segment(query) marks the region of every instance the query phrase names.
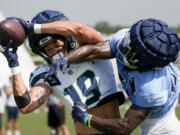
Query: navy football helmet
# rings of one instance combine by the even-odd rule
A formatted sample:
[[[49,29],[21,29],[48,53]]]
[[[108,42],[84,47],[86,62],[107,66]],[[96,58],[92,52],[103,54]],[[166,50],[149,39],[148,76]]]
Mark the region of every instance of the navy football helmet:
[[[68,36],[57,35],[47,34],[32,34],[28,36],[29,42],[29,44],[32,51],[37,54],[43,57],[48,63],[52,63],[52,58],[49,57],[44,51],[44,47],[49,43],[57,39],[60,39],[64,41],[64,42],[67,46],[67,52],[75,48],[76,46],[76,41],[74,37]],[[36,23],[40,24],[47,23],[55,21],[62,21],[69,20],[69,18],[65,16],[62,12],[51,10],[44,10],[36,15],[31,21],[32,23]],[[59,57],[62,57],[62,53],[61,56]]]
[[[130,41],[125,41],[129,43],[128,48],[129,48],[126,54],[125,53],[126,58],[126,62],[130,65],[136,69],[144,69],[161,68],[170,63],[170,62],[174,62],[177,58],[179,54],[180,44],[180,40],[177,34],[174,29],[169,28],[167,24],[161,20],[150,18],[151,19],[147,19],[141,20],[134,24],[131,28],[129,32],[129,38],[126,38]]]

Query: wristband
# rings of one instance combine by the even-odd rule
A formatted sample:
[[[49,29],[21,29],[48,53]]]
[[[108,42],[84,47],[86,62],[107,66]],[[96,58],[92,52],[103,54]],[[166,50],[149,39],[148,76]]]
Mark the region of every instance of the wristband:
[[[83,120],[83,124],[84,126],[88,126],[88,121],[90,116],[91,118],[91,114],[86,113],[84,119]]]
[[[43,33],[42,32],[42,24],[34,24],[34,33],[39,34]]]
[[[11,71],[12,75],[16,75],[20,73],[20,68],[18,67],[9,68],[11,69]]]
[[[88,127],[91,128],[92,128],[90,121],[92,117],[92,115],[90,115],[90,117],[88,119]]]

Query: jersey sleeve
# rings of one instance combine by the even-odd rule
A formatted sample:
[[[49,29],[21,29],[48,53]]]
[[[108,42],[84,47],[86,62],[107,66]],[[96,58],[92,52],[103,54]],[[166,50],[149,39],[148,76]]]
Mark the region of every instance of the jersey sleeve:
[[[154,70],[146,72],[141,72],[135,71],[134,78],[134,82],[133,82],[131,77],[131,80],[128,82],[130,83],[131,91],[130,97],[133,103],[134,104],[140,107],[146,108],[158,106],[162,105],[166,103],[168,98],[168,92],[170,88],[169,87],[168,81],[164,75],[163,70]]]
[[[50,84],[46,81],[44,81],[44,77],[47,73],[47,71],[43,70],[41,69],[43,68],[38,67],[40,68],[35,69],[30,75],[29,83],[30,87],[31,88],[36,85],[41,83],[49,85]]]
[[[113,35],[110,41],[110,45],[111,51],[114,57],[116,57],[117,51],[118,51],[117,48],[118,44],[122,41],[129,29],[123,29],[119,31]]]

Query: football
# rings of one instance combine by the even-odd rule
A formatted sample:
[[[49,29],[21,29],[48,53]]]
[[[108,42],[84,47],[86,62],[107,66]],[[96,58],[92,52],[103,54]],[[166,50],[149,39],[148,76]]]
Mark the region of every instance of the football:
[[[5,46],[10,41],[8,40],[12,40],[12,46],[10,47],[15,48],[16,48],[20,46],[25,40],[26,36],[25,31],[23,27],[17,20],[13,19],[6,19],[0,22],[0,37],[1,45]]]

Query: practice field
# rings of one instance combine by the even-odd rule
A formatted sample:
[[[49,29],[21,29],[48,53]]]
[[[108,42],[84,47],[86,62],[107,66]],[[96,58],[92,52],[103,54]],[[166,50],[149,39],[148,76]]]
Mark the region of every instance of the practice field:
[[[20,120],[19,118],[20,128],[22,135],[50,135],[50,130],[47,126],[47,113],[41,107],[35,114],[35,112],[28,114],[24,115],[20,114]],[[66,121],[68,128],[70,131],[70,135],[76,135],[74,129],[73,125],[73,121],[70,114],[68,110],[66,108]],[[125,111],[129,106],[126,104],[121,107],[120,106],[121,114],[124,115]],[[179,119],[180,119],[180,107],[177,107],[176,109],[176,113]],[[137,129],[130,135],[137,135],[139,134],[139,130]],[[4,114],[3,118],[3,122],[5,125],[6,115],[7,114]]]

